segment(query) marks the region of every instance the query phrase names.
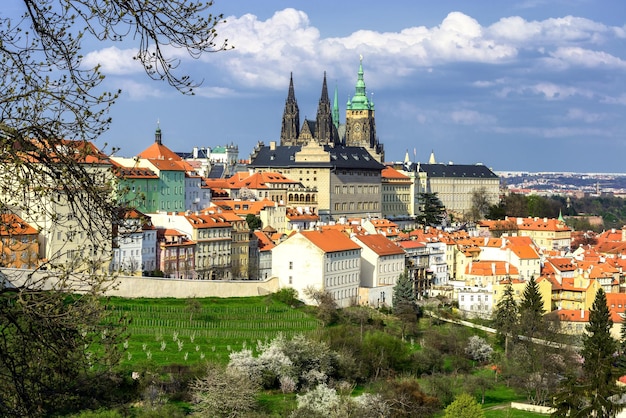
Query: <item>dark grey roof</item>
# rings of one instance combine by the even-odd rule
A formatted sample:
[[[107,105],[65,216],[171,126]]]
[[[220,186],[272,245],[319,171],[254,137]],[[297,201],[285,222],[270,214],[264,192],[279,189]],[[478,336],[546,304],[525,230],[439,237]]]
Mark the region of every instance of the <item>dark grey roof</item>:
[[[340,169],[359,169],[382,170],[384,165],[375,160],[364,147],[359,147],[333,146],[324,145],[324,150],[330,153],[330,162],[295,162],[295,153],[301,150],[301,146],[276,146],[273,151],[269,146],[262,146],[258,153],[248,166],[252,168],[272,167],[281,168],[304,167],[328,167]]]
[[[221,164],[217,164],[212,166],[210,171],[207,177],[210,178],[214,179],[218,179],[223,178],[224,173],[225,171],[225,167]]]
[[[428,177],[451,177],[462,178],[499,178],[492,170],[481,164],[472,165],[456,164],[421,164],[411,163],[411,171],[415,171],[419,168],[419,172],[425,172]]]
[[[196,158],[204,159],[208,158],[208,150],[205,148],[198,148],[197,153],[198,157]],[[190,159],[194,158],[193,156],[193,152],[175,152],[177,155],[184,159]]]

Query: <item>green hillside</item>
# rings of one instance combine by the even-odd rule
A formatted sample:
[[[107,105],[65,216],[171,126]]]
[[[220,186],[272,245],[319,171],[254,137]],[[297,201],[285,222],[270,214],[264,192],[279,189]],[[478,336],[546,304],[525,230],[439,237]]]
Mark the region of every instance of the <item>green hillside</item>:
[[[170,298],[154,299],[134,299],[112,298],[107,302],[107,308],[111,313],[110,320],[116,320],[122,316],[126,317],[130,322],[127,328],[128,337],[123,344],[124,354],[121,366],[128,367],[147,361],[162,365],[175,363],[192,365],[207,360],[222,362],[227,362],[229,353],[234,350],[238,351],[245,346],[252,348],[256,347],[258,341],[272,340],[279,332],[289,337],[296,334],[313,332],[319,328],[318,320],[302,311],[267,297],[254,297],[252,298],[209,298],[179,299]]]

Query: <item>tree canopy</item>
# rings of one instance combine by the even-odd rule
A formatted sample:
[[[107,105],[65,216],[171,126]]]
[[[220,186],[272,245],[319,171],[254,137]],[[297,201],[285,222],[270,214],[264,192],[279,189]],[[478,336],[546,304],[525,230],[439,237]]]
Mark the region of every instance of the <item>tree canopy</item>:
[[[110,339],[114,348],[117,327],[109,327],[98,298],[112,280],[107,266],[112,254],[113,230],[120,234],[125,221],[114,194],[115,186],[107,149],[102,150],[93,143],[110,125],[109,111],[120,91],[107,92],[103,86],[104,74],[99,64],[87,64],[83,46],[89,43],[131,42],[138,48],[134,59],[142,65],[148,77],[166,82],[182,93],[191,95],[200,82],[190,79],[180,68],[179,51],[184,50],[192,57],[229,48],[226,42],[217,43],[217,26],[224,21],[222,16],[207,13],[213,2],[174,0],[132,2],[124,0],[24,0],[22,16],[0,16],[0,184],[0,211],[31,223],[46,237],[39,251],[46,256],[37,266],[38,273],[25,275],[22,285],[9,291],[3,289],[0,314],[0,416],[46,416],[68,411],[69,407],[81,408],[83,400],[91,399],[93,408],[99,395],[94,390],[87,398],[79,399],[81,384],[88,381],[103,383],[102,377],[114,358],[106,353],[89,352],[93,338]],[[2,230],[12,235],[16,226],[2,217]],[[52,277],[55,281],[54,291],[45,285]]]
[[[446,216],[446,209],[436,193],[420,193],[419,196],[420,208],[420,212],[415,219],[420,225],[435,226],[441,225]]]

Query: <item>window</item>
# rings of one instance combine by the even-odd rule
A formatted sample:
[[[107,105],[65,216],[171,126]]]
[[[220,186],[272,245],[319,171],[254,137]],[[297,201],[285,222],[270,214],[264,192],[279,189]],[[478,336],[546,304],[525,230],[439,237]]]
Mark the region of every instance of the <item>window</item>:
[[[293,268],[293,263],[291,260],[289,263],[289,269],[292,270]]]
[[[292,276],[289,276],[289,284],[292,284]]]

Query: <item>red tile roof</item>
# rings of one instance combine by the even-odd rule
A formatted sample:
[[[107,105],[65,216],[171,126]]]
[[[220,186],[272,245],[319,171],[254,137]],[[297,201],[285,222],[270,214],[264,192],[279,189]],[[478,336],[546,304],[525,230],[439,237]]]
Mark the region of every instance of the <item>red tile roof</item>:
[[[326,253],[338,252],[352,250],[360,250],[361,248],[358,244],[354,242],[345,234],[339,231],[330,229],[332,230],[306,231],[298,232],[303,236],[319,248]]]
[[[383,235],[379,234],[370,234],[366,235],[359,235],[355,237],[379,256],[398,255],[405,254],[404,250],[396,245],[393,242]]]

